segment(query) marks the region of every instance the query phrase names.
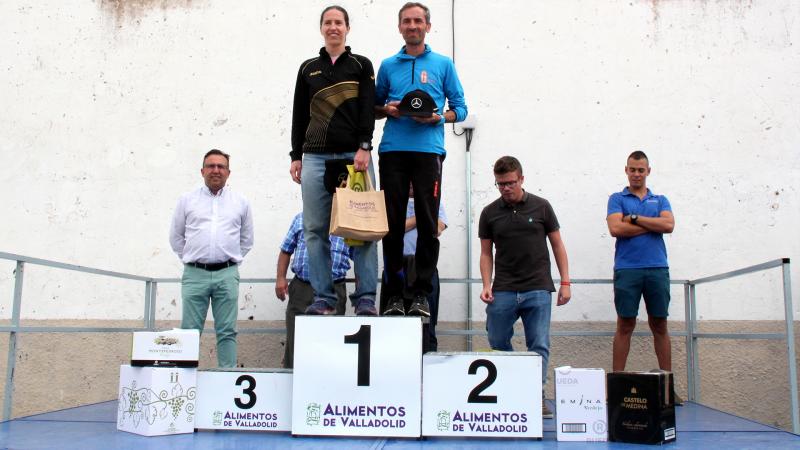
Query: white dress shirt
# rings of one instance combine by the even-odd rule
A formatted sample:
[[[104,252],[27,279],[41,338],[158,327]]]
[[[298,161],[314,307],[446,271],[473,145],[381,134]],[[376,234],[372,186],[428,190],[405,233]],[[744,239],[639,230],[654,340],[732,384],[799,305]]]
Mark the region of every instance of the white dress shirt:
[[[170,234],[170,244],[173,250],[184,263],[196,262],[207,264],[219,263],[231,260],[238,264],[252,247],[254,242],[253,221],[249,202],[242,196],[232,191],[226,186],[214,196],[206,185],[202,187],[182,195],[178,201],[173,218]]]

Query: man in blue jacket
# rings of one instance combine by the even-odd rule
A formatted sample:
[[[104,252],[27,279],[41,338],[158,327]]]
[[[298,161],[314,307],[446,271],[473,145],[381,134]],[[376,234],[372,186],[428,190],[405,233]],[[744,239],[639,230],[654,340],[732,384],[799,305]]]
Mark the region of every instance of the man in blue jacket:
[[[400,10],[398,27],[406,45],[396,54],[382,61],[376,81],[376,118],[387,118],[379,148],[379,170],[381,187],[385,193],[389,232],[383,239],[384,258],[387,281],[383,286],[389,297],[385,315],[402,315],[431,316],[426,298],[433,288],[431,280],[437,265],[439,249],[437,222],[441,191],[442,163],[446,154],[444,146],[444,123],[463,121],[468,114],[462,87],[451,58],[433,52],[425,42],[425,36],[431,29],[429,9],[420,3],[408,2]],[[419,238],[415,256],[417,277],[412,287],[412,301],[406,311],[403,304],[403,241],[410,182],[415,192],[415,213]],[[410,117],[402,115],[398,106],[405,95],[414,90],[422,90],[432,98],[436,109],[428,117]],[[445,111],[445,99],[450,109]]]

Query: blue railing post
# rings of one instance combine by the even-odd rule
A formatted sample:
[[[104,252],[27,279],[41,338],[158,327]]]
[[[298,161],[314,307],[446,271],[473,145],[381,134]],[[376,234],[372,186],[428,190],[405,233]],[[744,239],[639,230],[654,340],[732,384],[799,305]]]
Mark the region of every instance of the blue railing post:
[[[157,297],[157,293],[158,281],[151,281],[150,308],[150,317],[149,315],[150,327],[149,327],[153,332],[156,327],[156,315]]]
[[[151,312],[152,304],[151,306],[152,286],[152,281],[145,281],[145,288],[143,320],[143,327],[147,329],[152,329],[152,324],[150,320],[151,316]]]
[[[800,434],[800,422],[798,400],[798,386],[796,366],[797,362],[794,341],[793,318],[793,312],[791,288],[791,279],[790,262],[789,258],[783,258],[782,263],[783,289],[785,312],[785,325],[790,388],[791,396],[791,405],[792,429],[794,434]]]
[[[699,403],[701,400],[700,377],[699,356],[699,344],[696,325],[697,321],[696,300],[696,285],[689,281],[690,303],[691,351],[691,376],[693,387],[689,394],[690,400]]]
[[[694,367],[694,330],[691,312],[692,302],[690,282],[683,283],[684,291],[684,297],[685,301],[684,305],[685,313],[685,330],[686,334],[685,339],[686,361],[686,374],[688,398],[689,401],[695,401],[694,396],[694,387],[695,383],[693,365]]]
[[[9,337],[5,386],[4,391],[3,414],[3,420],[9,420],[12,414],[13,392],[14,387],[13,384],[16,360],[16,345],[18,330],[20,323],[20,314],[22,294],[24,270],[25,263],[21,261],[16,261],[15,280],[13,296],[11,323],[12,330],[9,333]]]
[[[467,238],[465,239],[466,247],[466,300],[467,318],[466,329],[471,331],[473,328],[472,284],[468,281],[472,278],[472,244],[473,240],[472,231],[472,203],[471,173],[472,169],[471,158],[471,154],[469,150],[469,145],[467,145],[465,168],[466,194],[467,192],[465,205],[466,229]],[[467,351],[473,351],[473,343],[472,334],[467,334]]]

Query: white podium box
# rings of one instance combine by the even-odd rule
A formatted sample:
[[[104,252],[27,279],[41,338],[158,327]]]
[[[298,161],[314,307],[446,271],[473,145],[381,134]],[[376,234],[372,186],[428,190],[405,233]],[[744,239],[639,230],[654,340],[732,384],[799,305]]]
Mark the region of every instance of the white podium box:
[[[296,435],[330,435],[398,437],[419,437],[421,410],[421,319],[408,317],[342,317],[298,316],[296,320],[292,416],[292,433]]]
[[[606,396],[606,378],[604,369],[592,368],[575,368],[568,366],[554,368],[557,437],[557,441],[571,441],[604,442],[608,440]]]
[[[422,432],[424,436],[452,436],[522,438],[541,438],[543,434],[542,412],[542,360],[540,355],[534,352],[445,352],[439,353],[428,353],[423,356],[423,401]]]
[[[163,365],[183,367],[197,367],[199,358],[199,330],[190,329],[174,329],[157,332],[133,332],[131,359],[131,366],[154,366]]]
[[[291,370],[281,369],[238,369],[219,369],[199,371],[197,377],[197,388],[198,394],[195,427],[199,429],[269,431],[291,431],[292,375]]]
[[[197,369],[191,368],[159,367],[135,367],[123,364],[120,368],[120,378],[118,404],[117,429],[141,435],[148,436],[188,433],[194,432],[194,416],[196,392],[196,381]]]

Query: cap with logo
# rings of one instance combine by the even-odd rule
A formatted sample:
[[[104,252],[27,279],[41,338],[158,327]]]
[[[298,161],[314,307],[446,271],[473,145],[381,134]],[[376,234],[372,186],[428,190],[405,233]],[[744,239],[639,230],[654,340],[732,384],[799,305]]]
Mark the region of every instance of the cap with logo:
[[[403,98],[398,106],[401,115],[419,117],[429,117],[438,110],[432,97],[425,91],[417,89],[406,94]]]

